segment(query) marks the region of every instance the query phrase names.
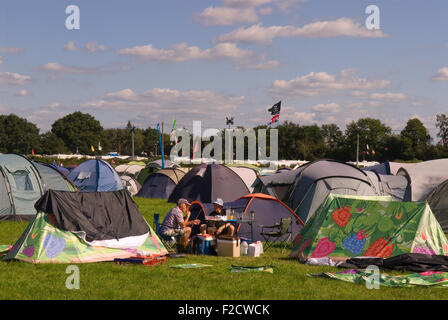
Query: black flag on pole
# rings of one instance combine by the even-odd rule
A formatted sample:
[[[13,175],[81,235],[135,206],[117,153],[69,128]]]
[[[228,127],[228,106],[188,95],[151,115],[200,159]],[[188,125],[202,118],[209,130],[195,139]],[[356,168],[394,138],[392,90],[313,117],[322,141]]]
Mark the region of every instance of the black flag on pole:
[[[281,106],[281,101],[280,101],[275,104],[269,109],[268,110],[271,114],[272,117],[270,122],[267,124],[270,125],[279,121],[279,118]]]

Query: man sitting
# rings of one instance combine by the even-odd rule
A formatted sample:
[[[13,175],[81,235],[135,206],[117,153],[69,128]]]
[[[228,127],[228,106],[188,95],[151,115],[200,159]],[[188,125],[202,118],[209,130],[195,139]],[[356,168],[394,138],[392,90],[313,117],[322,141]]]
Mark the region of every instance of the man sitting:
[[[222,234],[233,236],[235,228],[232,224],[233,223],[227,222],[217,221],[216,220],[215,225],[216,230],[215,235],[218,236]],[[223,210],[223,204],[224,206],[223,199],[219,198],[213,202],[214,207],[214,211],[209,215],[211,216],[224,216],[225,214]]]
[[[182,198],[177,201],[177,206],[171,209],[169,213],[166,216],[162,224],[160,232],[163,236],[170,237],[177,237],[179,244],[184,250],[188,244],[191,232],[191,225],[196,225],[200,223],[200,220],[195,220],[189,221],[190,215],[191,214],[189,210],[190,203],[186,199]],[[184,218],[184,214],[186,214],[185,220]]]

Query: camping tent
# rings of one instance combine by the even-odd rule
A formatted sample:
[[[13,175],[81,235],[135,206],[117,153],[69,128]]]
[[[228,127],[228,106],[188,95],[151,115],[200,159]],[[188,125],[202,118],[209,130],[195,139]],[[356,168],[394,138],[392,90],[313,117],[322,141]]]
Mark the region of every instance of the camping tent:
[[[420,202],[393,202],[390,197],[375,197],[349,196],[330,194],[300,232],[294,241],[294,247],[290,255],[304,261],[310,258],[330,258],[335,261],[358,256],[387,258],[407,253],[422,253],[434,255],[448,255],[448,242],[442,229],[433,214],[428,204]]]
[[[122,181],[123,185],[129,192],[132,196],[136,195],[140,190],[141,189],[141,185],[133,178],[129,176],[124,175],[120,176],[120,177]]]
[[[403,167],[398,170],[397,175],[403,175],[407,177],[410,182],[411,196],[411,201],[424,201],[428,194],[440,184],[448,178],[448,159],[436,159],[438,160],[433,160],[417,163],[409,167]]]
[[[39,173],[42,181],[44,192],[50,189],[62,191],[76,191],[72,183],[57,169],[54,166],[39,162],[33,162]]]
[[[251,192],[252,193],[254,189],[254,184],[257,179],[257,171],[249,167],[243,166],[239,166],[231,165],[233,166],[226,165],[232,170],[243,180],[247,187],[250,193]]]
[[[36,213],[34,203],[42,196],[44,187],[37,169],[32,162],[23,156],[15,154],[0,154],[0,161],[0,220],[12,219],[17,220],[31,220]]]
[[[414,163],[405,163],[395,162],[385,161],[385,162],[375,165],[363,168],[363,170],[369,171],[373,171],[379,174],[386,175],[396,175],[399,169],[403,167],[404,168],[409,168],[416,164]]]
[[[294,183],[299,171],[297,170],[282,170],[270,175],[263,176],[259,177],[255,183],[254,192],[258,192],[268,194],[277,198],[282,201],[286,201],[289,199],[291,187]]]
[[[145,181],[142,187],[137,195],[139,197],[168,199],[174,189],[178,183],[184,176],[185,172],[177,168],[168,168],[166,169],[162,169],[148,176]]]
[[[123,164],[116,167],[115,166],[115,171],[120,175],[137,176],[140,171],[144,169],[144,166],[143,166],[136,164]]]
[[[206,203],[210,203],[218,198],[222,198],[225,201],[232,201],[246,194],[250,193],[248,188],[244,181],[230,168],[220,164],[201,164],[191,170],[182,178],[174,189],[169,198],[169,202],[177,202],[178,199],[183,198],[187,199],[191,201],[197,200]]]
[[[102,160],[88,160],[79,165],[71,171],[67,178],[72,182],[77,189],[83,192],[110,191],[116,191],[124,188],[123,184],[119,176],[115,171],[110,164]]]
[[[166,254],[167,250],[139,212],[136,204],[126,190],[111,192],[91,192],[87,193],[55,191],[49,190],[36,204],[37,214],[13,247],[4,258],[4,260],[16,259],[36,263],[79,263],[103,261],[112,261],[116,258],[128,258],[138,253],[153,254]]]
[[[354,166],[334,160],[318,160],[306,164],[298,168],[299,172],[291,189],[290,199],[285,203],[290,206],[303,222],[307,222],[309,218],[315,211],[325,200],[330,193],[334,193],[350,195],[378,195],[366,173]]]
[[[400,176],[378,174],[376,171],[365,171],[371,181],[372,185],[379,195],[388,196],[392,196],[395,201],[410,201],[411,199],[409,180],[406,176],[398,175]]]
[[[145,168],[140,171],[137,176],[137,179],[140,184],[143,185],[147,177],[151,174],[158,171],[158,170],[162,169],[162,163],[161,159],[153,161],[152,161],[147,164]],[[169,160],[165,159],[164,162],[164,168],[179,168],[181,167],[177,164]]]
[[[250,219],[250,214],[253,210],[255,221],[253,224],[254,241],[260,241],[264,240],[260,233],[262,230],[259,225],[271,226],[280,222],[280,218],[292,218],[292,234],[296,236],[303,224],[293,211],[281,201],[274,197],[266,194],[257,193],[255,194],[249,194],[242,197],[235,201],[229,202],[224,202],[223,210],[233,210],[235,215],[241,215],[244,221]],[[203,224],[205,221],[205,217],[210,215],[214,208],[213,203],[202,203],[199,201],[193,201],[190,208],[191,214],[190,219],[199,219]],[[250,225],[246,223],[241,223],[237,229],[239,235],[249,238],[251,237],[251,229]]]
[[[439,184],[437,188],[435,189],[427,196],[426,201],[430,206],[430,207],[445,233],[448,233],[448,180],[445,180],[443,183]]]

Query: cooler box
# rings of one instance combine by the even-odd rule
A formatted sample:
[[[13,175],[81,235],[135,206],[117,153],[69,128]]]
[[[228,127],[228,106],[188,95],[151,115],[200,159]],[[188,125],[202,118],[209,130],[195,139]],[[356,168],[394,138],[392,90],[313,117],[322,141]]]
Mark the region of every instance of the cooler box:
[[[212,252],[212,242],[214,239],[214,237],[209,237],[197,236],[197,237],[199,241],[198,249],[198,253],[201,254],[210,255]]]
[[[219,256],[236,257],[240,257],[240,240],[237,238],[230,239],[222,238],[218,238],[217,241],[217,252]]]

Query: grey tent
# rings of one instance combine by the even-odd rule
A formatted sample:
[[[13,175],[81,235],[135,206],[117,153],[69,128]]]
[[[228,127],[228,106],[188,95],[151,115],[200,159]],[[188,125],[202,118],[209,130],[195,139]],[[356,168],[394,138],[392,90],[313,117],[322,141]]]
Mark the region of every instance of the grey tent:
[[[427,196],[426,200],[430,206],[434,214],[442,228],[445,233],[448,233],[448,180],[446,180],[442,183]]]
[[[153,161],[152,161],[148,163],[144,169],[140,170],[136,176],[137,181],[142,185],[144,185],[144,183],[147,177],[153,173],[158,171],[158,170],[162,169],[162,163],[161,159]],[[177,164],[169,160],[165,159],[164,162],[164,169],[167,168],[179,168],[181,167]]]
[[[249,167],[243,166],[239,166],[231,165],[233,166],[226,165],[232,170],[243,180],[247,187],[250,193],[252,193],[254,189],[254,184],[257,179],[257,171]]]
[[[75,187],[73,185],[61,172],[51,165],[39,162],[33,162],[39,173],[42,181],[44,192],[45,192],[51,189],[61,191],[75,191]]]
[[[363,169],[363,170],[368,171],[373,171],[379,174],[386,175],[396,175],[399,169],[402,168],[409,168],[416,164],[414,163],[405,163],[395,162],[385,161],[385,162],[375,165],[364,168]]]
[[[398,170],[397,175],[402,175],[407,177],[410,182],[411,197],[411,201],[424,201],[431,191],[448,178],[448,159],[436,159],[438,160],[433,160],[417,163],[407,167],[403,167]]]
[[[373,171],[365,171],[369,178],[374,188],[379,195],[386,196],[391,196],[394,201],[410,201],[411,197],[409,179],[405,176],[399,176],[378,174],[377,172]]]
[[[138,181],[131,177],[126,175],[121,175],[120,177],[122,181],[124,188],[128,190],[131,195],[131,196],[135,196],[140,190],[141,189],[141,185],[138,182]]]
[[[207,203],[210,203],[218,198],[222,198],[225,201],[232,201],[240,197],[250,193],[248,188],[244,181],[230,168],[220,164],[213,164],[201,164],[189,171],[179,182],[169,197],[169,202],[177,202],[178,199],[185,198],[190,201],[195,201],[195,200]]]
[[[0,220],[5,220],[9,219],[16,220],[30,220],[35,217],[36,211],[33,204],[44,194],[44,188],[37,169],[30,161],[21,155],[13,154],[2,154],[0,157]]]
[[[323,159],[308,163],[298,168],[299,172],[292,187],[290,197],[287,203],[305,224],[316,210],[324,201],[330,193],[334,193],[346,195],[378,195],[378,193],[374,188],[370,179],[366,173],[355,166],[334,160]]]
[[[184,171],[177,168],[168,168],[166,169],[162,169],[148,176],[145,181],[142,187],[137,195],[138,197],[153,198],[168,199],[174,189],[180,180],[184,177],[185,173]]]
[[[132,165],[126,164],[121,164],[123,165],[119,165],[113,169],[120,175],[135,176],[137,176],[140,171],[144,169],[144,167],[140,165],[136,164],[130,164]]]
[[[293,170],[282,170],[270,175],[263,176],[259,177],[255,184],[254,191],[252,192],[257,192],[267,194],[275,197],[280,200],[284,202],[288,200],[290,195],[291,187],[295,182],[296,177],[299,172],[298,168]]]

